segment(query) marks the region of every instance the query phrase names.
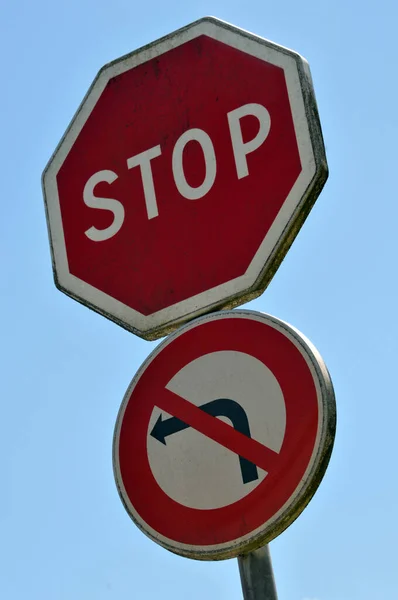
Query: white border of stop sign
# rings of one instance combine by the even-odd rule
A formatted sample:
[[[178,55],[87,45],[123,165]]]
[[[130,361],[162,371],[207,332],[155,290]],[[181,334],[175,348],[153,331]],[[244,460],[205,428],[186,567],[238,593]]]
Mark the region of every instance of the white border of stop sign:
[[[212,17],[206,17],[103,67],[98,74],[46,168],[43,174],[43,186],[56,286],[70,296],[136,334],[148,340],[164,336],[186,321],[215,309],[232,308],[254,298],[262,293],[272,278],[325,183],[328,172],[322,136],[308,63],[296,53]],[[206,35],[284,70],[302,170],[277,216],[243,275],[151,314],[144,315],[73,275],[69,270],[57,183],[57,174],[110,79],[201,35]],[[214,149],[210,136],[201,129],[191,129],[181,135],[174,146],[172,167],[175,184],[180,194],[189,200],[200,198],[210,189],[216,176]],[[238,179],[248,176],[246,156],[257,149],[266,139],[271,126],[268,113],[261,105],[253,103],[239,107],[227,114],[231,141]],[[124,207],[117,199],[95,197],[95,185],[102,181],[110,183],[118,177],[118,173],[106,168],[90,176],[85,185],[82,202],[94,209],[104,209],[113,212],[113,220],[110,226],[102,230],[91,227],[84,232],[94,243],[99,243],[117,234],[124,222]],[[148,219],[157,217],[158,209],[150,162],[161,154],[160,146],[155,146],[138,155],[126,157],[126,168],[140,168]],[[201,145],[206,167],[203,183],[197,188],[190,187],[183,172],[182,155],[185,145],[191,140],[195,140]],[[246,114],[251,114],[259,120],[259,132],[253,140],[243,143],[240,128],[240,118]]]

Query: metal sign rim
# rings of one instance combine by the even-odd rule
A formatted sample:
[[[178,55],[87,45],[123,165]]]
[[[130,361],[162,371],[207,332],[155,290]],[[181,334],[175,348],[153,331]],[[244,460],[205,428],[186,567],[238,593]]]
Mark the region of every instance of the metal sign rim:
[[[336,408],[333,386],[326,366],[319,353],[310,341],[295,328],[283,321],[268,314],[247,310],[232,310],[203,316],[184,326],[160,343],[141,365],[128,387],[119,410],[115,426],[113,441],[113,465],[115,481],[121,501],[130,517],[140,530],[151,539],[172,552],[188,558],[203,560],[220,560],[234,557],[254,550],[269,542],[281,533],[300,515],[315,493],[326,471],[333,447],[336,424]],[[267,324],[284,334],[296,347],[304,358],[313,378],[317,391],[319,415],[317,440],[314,447],[311,459],[301,483],[293,494],[269,524],[262,525],[255,531],[248,534],[241,539],[212,546],[193,546],[169,540],[156,532],[135,513],[131,506],[125,491],[119,465],[118,450],[119,434],[126,408],[135,387],[142,375],[159,353],[175,339],[187,331],[208,321],[229,318],[240,318],[253,319]]]
[[[61,291],[142,338],[152,340],[168,334],[187,321],[212,310],[233,308],[258,296],[263,292],[271,280],[316,200],[327,178],[327,166],[323,141],[312,82],[307,62],[297,53],[213,17],[205,17],[102,67],[43,172],[42,181],[55,284]],[[305,150],[304,154],[300,151],[302,170],[282,208],[245,274],[147,316],[142,314],[75,276],[69,270],[56,177],[66,157],[109,79],[126,70],[166,51],[166,45],[169,49],[204,33],[264,60],[263,52],[270,53],[276,58],[266,59],[272,64],[281,65],[285,72],[295,131],[298,142]]]

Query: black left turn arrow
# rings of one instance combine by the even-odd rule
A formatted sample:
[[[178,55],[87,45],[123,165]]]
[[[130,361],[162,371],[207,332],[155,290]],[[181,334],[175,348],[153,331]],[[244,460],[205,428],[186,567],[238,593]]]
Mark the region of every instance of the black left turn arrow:
[[[225,416],[232,422],[234,429],[251,438],[250,428],[247,416],[245,411],[239,403],[231,399],[224,399],[222,398],[213,400],[198,407],[208,414],[217,417]],[[160,414],[150,434],[150,435],[166,446],[166,438],[181,431],[186,429],[191,426],[176,417],[162,418],[162,414]],[[239,457],[240,467],[242,476],[242,480],[244,484],[258,479],[258,473],[256,465],[240,455]]]

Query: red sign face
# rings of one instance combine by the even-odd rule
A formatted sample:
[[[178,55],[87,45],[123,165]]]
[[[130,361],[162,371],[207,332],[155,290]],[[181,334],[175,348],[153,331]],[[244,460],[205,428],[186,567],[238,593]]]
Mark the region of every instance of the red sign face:
[[[294,520],[311,498],[325,471],[333,443],[335,420],[335,410],[333,389],[323,362],[303,338],[293,329],[272,317],[247,311],[234,311],[204,317],[187,326],[160,345],[141,367],[126,393],[117,422],[114,441],[114,464],[116,481],[123,503],[136,524],[151,538],[172,551],[191,558],[214,559],[231,557],[270,541]]]
[[[147,339],[159,337],[189,318],[215,308],[240,303],[262,292],[286,251],[327,175],[319,125],[306,108],[312,88],[301,57],[213,19],[204,19],[163,40],[107,66],[100,73],[43,176],[57,285],[64,291]]]

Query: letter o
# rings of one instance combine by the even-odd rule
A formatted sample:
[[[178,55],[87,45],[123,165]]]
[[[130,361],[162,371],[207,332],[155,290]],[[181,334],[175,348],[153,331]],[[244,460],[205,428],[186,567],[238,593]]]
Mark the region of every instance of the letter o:
[[[180,194],[187,199],[194,200],[201,198],[207,194],[213,186],[216,175],[216,158],[213,144],[208,134],[204,131],[200,129],[194,128],[183,133],[177,141],[173,150],[172,161],[172,167],[175,184]],[[205,163],[205,176],[201,185],[197,187],[193,187],[189,185],[186,179],[183,167],[183,154],[186,144],[191,141],[196,141],[201,145]]]

